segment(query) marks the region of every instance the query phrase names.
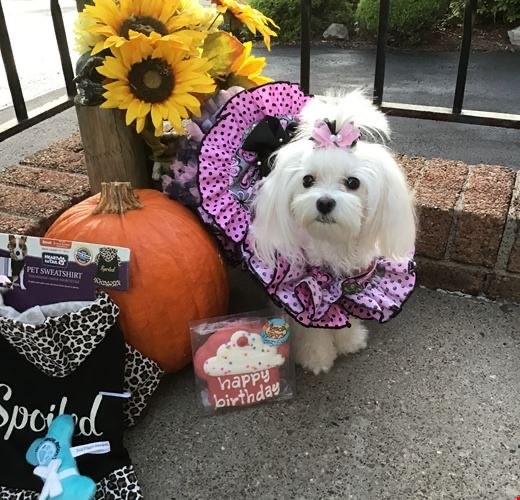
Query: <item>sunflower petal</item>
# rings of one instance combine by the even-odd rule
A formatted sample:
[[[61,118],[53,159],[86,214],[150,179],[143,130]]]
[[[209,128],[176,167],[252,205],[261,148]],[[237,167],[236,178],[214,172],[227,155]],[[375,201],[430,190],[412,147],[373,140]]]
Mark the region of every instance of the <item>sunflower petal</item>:
[[[145,119],[144,117],[142,118],[137,118],[136,125],[136,127],[137,133],[141,133],[143,131],[145,123]]]
[[[104,50],[104,40],[96,43],[96,44],[92,50],[91,54],[94,55],[95,55]]]
[[[143,101],[139,101],[138,115],[138,119],[144,117],[150,112],[151,108],[151,103]]]
[[[168,119],[171,123],[174,128],[179,132],[182,131],[182,121],[180,116],[178,112],[175,108],[170,106],[169,108]]]
[[[89,15],[97,19],[105,25],[114,26],[121,22],[121,13],[119,9],[113,0],[95,0],[94,5],[86,5],[84,11]]]
[[[158,129],[162,126],[164,116],[162,112],[162,107],[157,104],[152,104],[151,109],[151,113],[152,121],[153,123],[155,128]]]
[[[127,81],[127,77],[128,71],[122,63],[121,61],[114,57],[106,57],[103,65],[97,68],[98,72],[102,75],[112,79],[117,80]]]
[[[191,95],[186,93],[186,94],[175,95],[175,101],[186,108],[193,114],[199,113],[200,109],[200,101]]]
[[[138,99],[134,99],[130,104],[128,107],[126,115],[126,124],[129,125],[135,120],[138,118],[138,114],[140,101]]]
[[[102,103],[100,104],[100,108],[107,109],[112,109],[117,108],[119,107],[117,103],[116,102],[109,99],[109,93],[107,92],[108,93],[104,93],[103,96],[106,100]]]

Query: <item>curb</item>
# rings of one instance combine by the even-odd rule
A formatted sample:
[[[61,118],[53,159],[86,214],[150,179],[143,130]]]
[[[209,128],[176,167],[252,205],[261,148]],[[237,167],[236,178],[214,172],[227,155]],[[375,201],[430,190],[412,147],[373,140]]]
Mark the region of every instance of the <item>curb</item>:
[[[464,162],[399,155],[398,160],[416,194],[419,229],[417,244],[418,284],[428,287],[520,302],[520,174],[505,167],[489,165],[468,165]],[[59,215],[71,206],[90,195],[88,178],[79,133],[66,140],[56,143],[15,165],[0,172],[0,231],[41,236]]]

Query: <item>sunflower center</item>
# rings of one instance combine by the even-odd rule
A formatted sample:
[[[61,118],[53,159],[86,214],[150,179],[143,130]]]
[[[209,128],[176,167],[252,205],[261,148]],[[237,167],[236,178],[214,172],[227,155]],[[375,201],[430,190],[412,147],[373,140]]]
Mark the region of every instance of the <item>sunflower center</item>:
[[[148,36],[153,32],[158,32],[161,36],[165,36],[169,34],[166,26],[162,22],[155,18],[147,16],[131,16],[123,22],[119,30],[119,35],[127,39],[129,38],[129,31],[132,30]]]
[[[135,97],[145,102],[152,103],[164,102],[171,94],[174,87],[174,75],[171,67],[165,60],[158,58],[149,58],[141,62],[134,64],[129,71],[128,76],[131,91]]]

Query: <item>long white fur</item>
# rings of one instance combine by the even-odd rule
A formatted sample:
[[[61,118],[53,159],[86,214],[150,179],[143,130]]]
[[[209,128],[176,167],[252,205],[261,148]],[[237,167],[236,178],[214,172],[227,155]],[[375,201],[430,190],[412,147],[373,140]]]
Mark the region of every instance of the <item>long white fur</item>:
[[[407,256],[414,247],[416,229],[413,197],[402,172],[388,149],[378,141],[390,136],[387,118],[358,91],[346,95],[313,98],[303,109],[297,138],[279,150],[274,160],[274,168],[270,175],[262,181],[257,192],[254,209],[255,215],[251,228],[256,252],[262,259],[272,264],[278,252],[291,262],[301,261],[326,266],[338,275],[348,275],[367,267],[376,257],[385,256],[398,259]],[[337,354],[352,352],[352,346],[364,347],[366,343],[366,329],[356,320],[351,328],[334,332],[312,330],[302,332],[302,326],[294,325],[296,332],[300,331],[296,353],[297,362],[317,373],[330,369]],[[314,121],[325,118],[336,121],[338,131],[345,122],[352,122],[362,131],[363,137],[352,149],[333,148],[318,149],[310,139]],[[320,216],[315,203],[322,196],[333,198],[337,204],[330,215],[334,223],[319,222]],[[349,176],[360,179],[360,189],[351,192],[343,183]],[[303,186],[304,175],[314,175],[316,184],[308,189]]]

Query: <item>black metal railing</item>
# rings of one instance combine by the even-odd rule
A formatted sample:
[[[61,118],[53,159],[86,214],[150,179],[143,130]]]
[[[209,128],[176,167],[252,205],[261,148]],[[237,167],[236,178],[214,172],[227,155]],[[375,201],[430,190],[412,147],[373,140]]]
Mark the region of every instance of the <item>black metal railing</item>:
[[[50,0],[50,9],[65,82],[66,96],[29,112],[27,106],[22,89],[13,53],[2,5],[0,0],[0,50],[7,78],[16,119],[0,126],[0,142],[13,135],[73,106],[76,93],[76,87],[74,81],[74,73],[68,46],[61,8],[58,0]]]
[[[466,0],[462,40],[457,77],[452,108],[385,102],[383,99],[386,57],[386,45],[389,21],[390,5],[390,0],[380,0],[380,4],[373,100],[388,115],[440,121],[456,122],[471,124],[520,129],[520,114],[489,112],[463,109],[463,104],[475,15],[477,8],[477,0]],[[310,40],[311,0],[301,0],[301,76],[300,80],[303,91],[308,94],[310,90]]]
[[[389,22],[390,0],[380,0],[380,5],[373,100],[385,112],[390,115],[423,119],[454,122],[520,129],[520,114],[489,112],[463,109],[463,104],[470,52],[473,27],[478,0],[466,0],[463,33],[457,77],[452,108],[389,102],[383,101],[386,57],[386,44]],[[74,81],[74,73],[69,53],[62,13],[59,0],[50,0],[50,9],[66,87],[66,96],[58,100],[28,112],[16,66],[1,2],[0,0],[0,50],[6,73],[16,119],[0,126],[0,142],[64,110],[73,106],[76,92]],[[301,61],[300,82],[304,92],[309,93],[310,88],[311,22],[311,10],[312,0],[301,0]]]

